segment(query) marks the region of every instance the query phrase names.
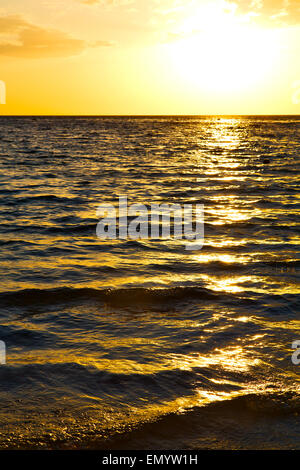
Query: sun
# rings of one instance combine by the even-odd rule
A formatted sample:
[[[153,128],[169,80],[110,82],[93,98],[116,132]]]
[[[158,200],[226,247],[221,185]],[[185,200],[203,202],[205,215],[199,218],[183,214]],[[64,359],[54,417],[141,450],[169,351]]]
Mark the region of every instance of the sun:
[[[279,56],[280,42],[278,32],[275,30],[264,28],[250,22],[241,21],[232,14],[228,14],[224,13],[206,18],[206,23],[202,22],[199,30],[195,29],[196,21],[194,16],[191,20],[185,19],[182,33],[179,39],[165,45],[165,52],[171,67],[178,79],[194,89],[223,94],[245,92],[253,89],[260,84],[271,79]]]

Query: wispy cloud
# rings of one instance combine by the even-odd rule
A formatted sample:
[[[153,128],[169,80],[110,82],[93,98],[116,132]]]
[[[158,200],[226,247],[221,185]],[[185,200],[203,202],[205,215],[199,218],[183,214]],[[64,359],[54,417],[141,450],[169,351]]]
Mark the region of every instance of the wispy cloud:
[[[279,22],[287,24],[295,24],[300,23],[300,0],[224,0],[223,5],[229,4],[236,5],[238,13],[247,14],[251,13],[265,20],[275,22]],[[185,11],[190,5],[199,6],[204,5],[208,3],[207,0],[147,0],[147,4],[153,6],[154,11],[159,11],[165,14],[180,10]],[[111,7],[134,4],[142,6],[146,2],[143,0],[76,0],[82,3],[90,5],[99,5]]]
[[[251,12],[256,14],[263,19],[274,22],[278,22],[284,24],[300,24],[300,0],[236,0],[232,1],[237,5],[237,12],[247,13]]]
[[[0,17],[0,55],[15,57],[35,58],[52,57],[63,57],[77,55],[89,47],[110,46],[114,43],[108,41],[97,41],[92,44],[80,39],[76,39],[61,31],[45,28],[31,23],[27,21],[20,16],[7,16],[5,17]]]

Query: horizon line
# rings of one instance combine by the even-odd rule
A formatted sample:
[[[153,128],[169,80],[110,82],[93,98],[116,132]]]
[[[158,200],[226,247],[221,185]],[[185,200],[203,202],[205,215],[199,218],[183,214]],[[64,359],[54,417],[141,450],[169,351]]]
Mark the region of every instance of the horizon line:
[[[130,117],[134,118],[143,117],[253,117],[251,116],[258,117],[300,117],[300,113],[296,114],[264,114],[258,113],[260,114],[0,114],[0,117],[108,117],[125,117],[129,118]]]

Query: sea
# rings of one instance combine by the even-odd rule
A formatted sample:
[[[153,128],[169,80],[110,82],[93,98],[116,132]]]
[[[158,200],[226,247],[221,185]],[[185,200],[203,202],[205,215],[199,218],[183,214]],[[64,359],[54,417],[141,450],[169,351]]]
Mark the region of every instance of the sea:
[[[0,116],[0,245],[0,340],[6,352],[6,359],[0,366],[0,449],[300,449],[300,386],[299,231],[300,116],[266,116],[10,117]],[[99,238],[96,233],[99,204],[117,205],[120,196],[126,196],[129,204],[199,204],[204,206],[204,244],[197,249],[186,249],[186,241],[172,237],[144,238]]]

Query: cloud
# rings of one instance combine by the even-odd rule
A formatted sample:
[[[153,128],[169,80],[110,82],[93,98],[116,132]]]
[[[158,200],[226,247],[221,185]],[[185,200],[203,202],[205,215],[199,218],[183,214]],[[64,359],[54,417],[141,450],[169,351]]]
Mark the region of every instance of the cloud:
[[[237,6],[237,12],[240,13],[247,14],[252,13],[262,19],[273,22],[278,22],[288,24],[295,24],[300,23],[300,0],[224,0],[224,4],[233,4]],[[147,0],[147,3],[156,7],[156,11],[166,14],[170,12],[182,9],[184,11],[189,4],[194,5],[199,5],[207,3],[207,0]],[[129,5],[135,3],[136,5],[145,3],[141,0],[76,0],[82,3],[90,5],[100,5],[109,7]]]
[[[262,19],[283,24],[300,24],[300,0],[234,0],[233,2],[237,7],[237,12],[248,13],[253,13],[260,16]]]
[[[54,57],[63,57],[76,55],[80,53],[88,47],[110,46],[113,44],[108,41],[97,41],[92,44],[80,39],[74,39],[67,34],[57,30],[47,29],[43,27],[37,26],[28,22],[19,16],[8,16],[4,17],[0,17],[0,55],[15,57],[35,58]]]

